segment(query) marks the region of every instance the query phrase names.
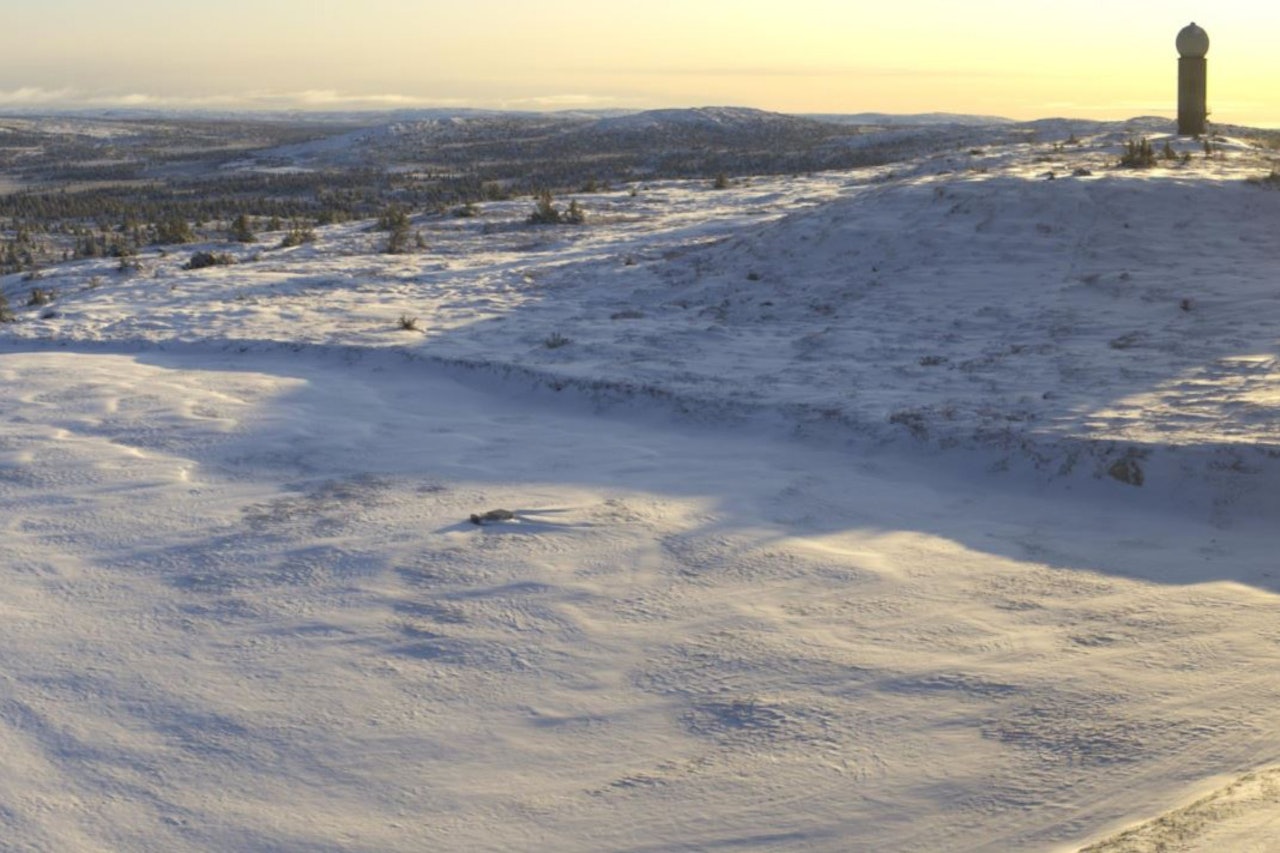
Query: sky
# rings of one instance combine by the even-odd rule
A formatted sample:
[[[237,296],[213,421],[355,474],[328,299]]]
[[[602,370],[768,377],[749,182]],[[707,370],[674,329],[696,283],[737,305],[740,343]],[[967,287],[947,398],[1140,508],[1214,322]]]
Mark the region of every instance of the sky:
[[[1108,119],[1176,113],[1176,33],[1193,19],[1208,32],[1211,121],[1280,126],[1280,51],[1280,3],[1244,2],[1134,4],[1080,0],[1065,5],[1025,0],[920,0],[868,3],[851,0],[347,0],[220,0],[216,3],[149,0],[0,0],[0,111],[48,106],[363,109],[456,106],[517,109],[622,108],[735,105],[787,112],[947,112],[998,115],[1021,119],[1061,116]]]

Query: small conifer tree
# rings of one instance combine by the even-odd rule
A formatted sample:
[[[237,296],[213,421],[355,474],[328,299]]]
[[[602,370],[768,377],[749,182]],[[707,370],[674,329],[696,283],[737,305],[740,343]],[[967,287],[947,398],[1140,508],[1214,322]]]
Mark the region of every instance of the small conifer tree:
[[[407,220],[403,224],[394,226],[390,231],[385,251],[389,254],[400,254],[408,252],[410,248],[410,232]]]
[[[233,240],[243,243],[249,243],[256,242],[257,238],[253,231],[249,218],[246,214],[241,213],[233,221],[230,227],[230,234]]]
[[[1128,140],[1125,145],[1125,151],[1120,160],[1120,166],[1130,168],[1150,168],[1156,164],[1156,156],[1154,150],[1149,140],[1144,137],[1139,140]]]
[[[391,204],[379,215],[376,226],[377,230],[393,232],[400,230],[407,231],[410,226],[409,212],[399,205]]]
[[[172,217],[159,223],[153,225],[153,237],[152,242],[158,244],[180,244],[194,242],[196,238],[195,234],[187,220],[177,217]]]
[[[289,248],[313,242],[316,240],[316,234],[312,226],[302,219],[294,219],[291,223],[288,231],[281,241],[280,248]]]
[[[559,224],[562,220],[562,213],[554,203],[551,191],[543,191],[537,197],[534,210],[528,217],[529,224]]]

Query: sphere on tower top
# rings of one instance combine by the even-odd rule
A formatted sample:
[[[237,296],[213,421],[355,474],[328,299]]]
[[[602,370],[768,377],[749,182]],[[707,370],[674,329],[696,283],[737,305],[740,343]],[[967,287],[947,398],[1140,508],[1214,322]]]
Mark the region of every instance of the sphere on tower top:
[[[1207,54],[1209,47],[1209,39],[1207,33],[1193,22],[1179,32],[1176,41],[1176,47],[1181,57],[1188,58],[1202,58]]]

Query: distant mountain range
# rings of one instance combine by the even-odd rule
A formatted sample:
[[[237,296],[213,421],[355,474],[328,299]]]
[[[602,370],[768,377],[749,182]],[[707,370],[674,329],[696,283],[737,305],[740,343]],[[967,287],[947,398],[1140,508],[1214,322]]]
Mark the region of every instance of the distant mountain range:
[[[620,129],[628,127],[652,127],[662,124],[692,124],[740,128],[749,123],[776,122],[795,119],[854,125],[911,125],[952,124],[976,126],[1015,123],[1004,117],[940,112],[907,114],[871,112],[789,114],[736,106],[687,107],[638,111],[617,109],[545,111],[530,111],[448,107],[375,111],[325,111],[283,110],[261,111],[112,108],[16,109],[2,110],[0,114],[28,116],[61,116],[110,120],[185,119],[251,119],[299,122],[379,123],[397,121],[429,121],[459,118],[488,118],[504,116],[538,116],[587,121],[607,121]]]

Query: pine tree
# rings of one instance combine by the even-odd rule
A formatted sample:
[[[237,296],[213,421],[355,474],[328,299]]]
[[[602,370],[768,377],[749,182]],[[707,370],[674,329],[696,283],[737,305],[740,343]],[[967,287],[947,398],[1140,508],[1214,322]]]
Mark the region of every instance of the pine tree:
[[[230,229],[231,238],[242,243],[249,243],[256,242],[257,238],[253,231],[249,218],[246,214],[240,213],[231,224]]]
[[[534,210],[529,216],[527,221],[531,224],[559,224],[562,220],[562,215],[558,207],[554,204],[552,194],[548,191],[543,191],[538,195]]]
[[[172,217],[154,225],[152,242],[158,244],[180,244],[194,242],[196,238],[192,229],[186,220],[178,217]]]

